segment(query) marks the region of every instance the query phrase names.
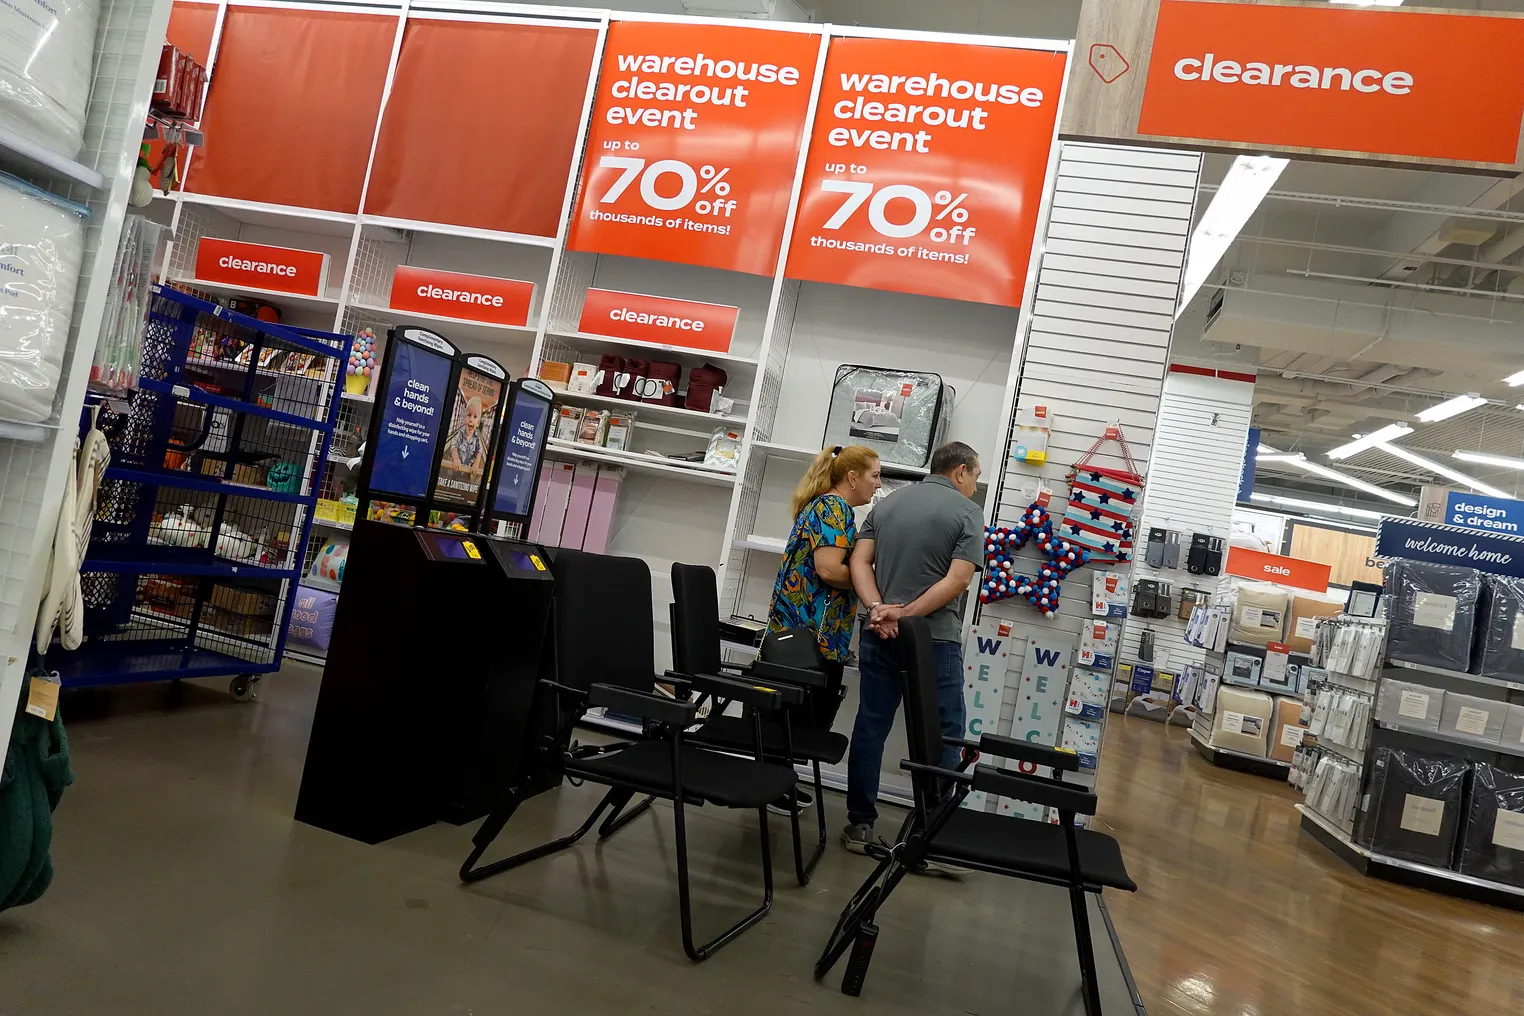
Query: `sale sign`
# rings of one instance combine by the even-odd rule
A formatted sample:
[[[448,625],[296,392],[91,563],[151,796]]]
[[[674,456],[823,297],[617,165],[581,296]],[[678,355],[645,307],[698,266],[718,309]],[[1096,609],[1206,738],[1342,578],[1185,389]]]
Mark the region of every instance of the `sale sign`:
[[[195,278],[201,281],[320,297],[324,292],[330,256],[320,252],[286,248],[207,237],[198,240],[195,265]]]
[[[596,289],[589,289],[577,328],[581,332],[724,353],[729,351],[738,315],[736,307]]]
[[[615,21],[609,27],[569,245],[573,250],[662,260],[772,276],[783,235],[822,37],[815,32],[695,23]]]
[[[1358,153],[1365,152],[1467,162],[1513,164],[1519,160],[1524,100],[1524,18],[1418,11],[1389,11],[1165,0],[1160,5],[1137,132],[1146,135],[1260,143],[1275,147]]]
[[[441,271],[403,265],[396,268],[389,299],[390,308],[446,317],[514,326],[526,326],[535,285],[528,282]]]
[[[786,273],[793,278],[1010,306],[1020,306],[1054,134],[1066,53],[902,39],[837,38],[831,41]]]
[[[1323,592],[1327,590],[1330,581],[1331,567],[1322,563],[1261,552],[1247,548],[1234,546],[1230,547],[1224,569],[1227,574],[1283,585]]]

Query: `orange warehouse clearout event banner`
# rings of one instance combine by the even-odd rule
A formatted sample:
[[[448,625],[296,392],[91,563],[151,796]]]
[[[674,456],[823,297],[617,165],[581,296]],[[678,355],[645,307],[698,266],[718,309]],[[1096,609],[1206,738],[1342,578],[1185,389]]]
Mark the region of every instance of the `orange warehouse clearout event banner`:
[[[1021,303],[1054,133],[1067,56],[1061,52],[899,39],[837,38],[832,41],[826,64],[788,264],[790,278],[1011,306]]]
[[[785,225],[821,44],[818,34],[725,25],[614,21],[609,28],[583,166],[581,188],[570,240],[572,250],[656,259],[772,276]]]

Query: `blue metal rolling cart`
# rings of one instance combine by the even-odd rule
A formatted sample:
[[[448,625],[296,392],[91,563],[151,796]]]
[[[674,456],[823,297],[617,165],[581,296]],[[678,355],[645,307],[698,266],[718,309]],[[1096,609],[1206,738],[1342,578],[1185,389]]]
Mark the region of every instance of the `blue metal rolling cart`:
[[[145,330],[140,382],[127,401],[105,400],[97,418],[111,445],[112,459],[98,496],[91,540],[81,569],[86,611],[84,646],[70,653],[54,647],[46,661],[70,687],[230,675],[233,697],[249,699],[260,675],[279,669],[285,646],[286,627],[305,556],[315,500],[339,404],[349,340],[343,335],[280,326],[234,312],[180,291],[156,285]]]

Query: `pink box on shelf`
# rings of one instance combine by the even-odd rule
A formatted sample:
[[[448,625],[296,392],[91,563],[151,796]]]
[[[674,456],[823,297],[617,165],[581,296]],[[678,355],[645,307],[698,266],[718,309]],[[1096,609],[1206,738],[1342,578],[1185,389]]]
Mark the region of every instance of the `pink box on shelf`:
[[[588,552],[602,554],[607,551],[619,488],[626,471],[621,467],[602,466],[594,488],[592,502],[582,549]]]
[[[534,507],[526,534],[525,539],[530,542],[540,543],[545,542],[542,537],[548,499],[549,483],[554,460],[544,462],[538,478]]]
[[[561,547],[583,549],[598,475],[598,464],[591,462],[581,462],[577,464],[567,505],[561,537]]]
[[[563,546],[562,535],[566,512],[576,467],[573,463],[561,461],[546,461],[541,473],[550,474],[543,502],[544,514],[538,541],[543,544],[554,546]]]

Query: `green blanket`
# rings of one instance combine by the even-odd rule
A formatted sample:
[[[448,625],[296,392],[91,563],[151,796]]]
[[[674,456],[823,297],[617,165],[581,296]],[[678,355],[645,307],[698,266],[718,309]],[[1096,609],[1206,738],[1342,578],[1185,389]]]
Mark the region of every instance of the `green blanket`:
[[[32,902],[41,897],[51,883],[53,871],[50,855],[52,835],[52,815],[65,789],[75,778],[69,764],[68,743],[60,717],[50,722],[22,712],[17,717],[0,777],[0,911]]]

